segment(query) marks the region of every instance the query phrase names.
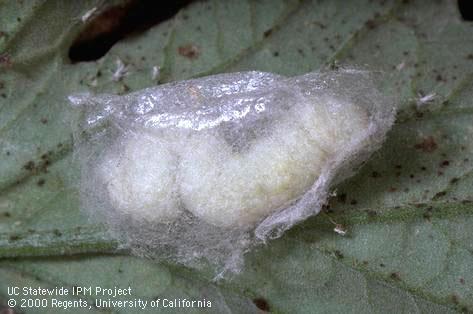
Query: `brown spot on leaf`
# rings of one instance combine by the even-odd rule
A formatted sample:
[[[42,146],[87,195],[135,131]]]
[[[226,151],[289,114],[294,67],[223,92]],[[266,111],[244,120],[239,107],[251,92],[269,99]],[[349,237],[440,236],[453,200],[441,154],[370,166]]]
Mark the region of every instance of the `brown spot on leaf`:
[[[438,146],[435,140],[432,136],[430,136],[428,137],[423,139],[422,142],[416,144],[414,148],[419,149],[423,151],[423,152],[430,153],[436,150]]]
[[[46,173],[48,172],[48,167],[51,163],[51,162],[48,158],[52,153],[51,151],[46,154],[41,155],[41,159],[37,165],[34,161],[28,161],[23,167],[25,170],[30,171],[33,175],[41,172]]]
[[[20,239],[21,237],[18,235],[14,234],[9,236],[10,241],[16,241]]]
[[[390,274],[390,278],[394,280],[400,280],[400,275],[398,274],[400,273],[394,272]]]
[[[365,23],[365,26],[369,29],[375,29],[377,26],[378,25],[376,21],[369,19],[371,20],[367,20]]]
[[[45,179],[42,178],[38,180],[37,185],[39,186],[43,186],[45,183]]]
[[[253,301],[256,307],[265,312],[270,312],[270,307],[267,301],[263,298],[255,298]]]
[[[11,57],[6,53],[2,53],[4,54],[0,54],[0,64],[1,66],[10,67],[12,64]]]
[[[447,160],[445,160],[440,163],[440,167],[446,167],[450,165],[450,162]]]
[[[28,161],[23,167],[25,170],[32,171],[35,169],[35,162],[33,161]]]
[[[40,120],[42,124],[47,124],[48,123],[48,119],[46,118],[41,118],[41,120]]]
[[[451,294],[451,299],[453,303],[458,304],[459,304],[459,299],[457,295],[453,294],[452,296]]]
[[[372,178],[379,178],[381,176],[379,172],[375,171],[373,171],[371,175]]]
[[[341,251],[337,250],[335,250],[334,253],[336,258],[339,259],[343,259],[344,257],[343,253]]]
[[[200,49],[195,45],[191,44],[186,44],[188,45],[185,45],[178,47],[178,52],[180,55],[192,60],[196,59],[199,57],[200,53]]]

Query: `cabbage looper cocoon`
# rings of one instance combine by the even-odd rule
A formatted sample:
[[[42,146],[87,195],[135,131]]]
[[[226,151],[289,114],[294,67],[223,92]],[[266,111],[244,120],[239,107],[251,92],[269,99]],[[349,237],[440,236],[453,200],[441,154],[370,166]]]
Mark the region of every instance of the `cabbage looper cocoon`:
[[[239,270],[243,253],[257,242],[279,236],[290,227],[319,212],[327,197],[330,187],[347,177],[381,145],[394,120],[395,110],[393,102],[375,88],[370,72],[350,69],[327,72],[314,72],[291,78],[269,73],[249,72],[222,74],[157,86],[122,96],[77,94],[68,97],[82,114],[75,132],[75,154],[82,166],[81,191],[82,205],[92,218],[104,222],[117,237],[138,255],[170,259],[189,265],[196,265],[202,258],[231,270]]]

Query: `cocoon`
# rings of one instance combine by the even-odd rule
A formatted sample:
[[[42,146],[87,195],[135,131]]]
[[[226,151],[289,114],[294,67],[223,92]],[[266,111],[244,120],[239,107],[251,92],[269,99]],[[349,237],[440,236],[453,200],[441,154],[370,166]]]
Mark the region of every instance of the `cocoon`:
[[[241,227],[253,226],[266,217],[295,200],[307,191],[320,175],[324,165],[338,153],[342,147],[348,144],[352,135],[363,132],[369,123],[368,113],[363,109],[348,103],[343,104],[344,108],[340,114],[330,116],[328,107],[335,101],[326,97],[307,103],[292,103],[290,110],[279,118],[276,124],[269,129],[266,135],[252,139],[252,143],[246,150],[236,152],[223,138],[216,136],[197,136],[188,142],[181,154],[180,175],[181,180],[180,191],[184,207],[198,217],[214,225],[228,227],[234,226]]]
[[[75,154],[82,166],[81,186],[83,207],[92,217],[100,219],[138,255],[167,257],[190,265],[200,258],[237,270],[243,252],[259,241],[278,236],[293,225],[319,212],[327,197],[331,185],[347,177],[381,145],[394,120],[395,107],[391,98],[384,95],[376,88],[371,72],[349,69],[330,72],[314,72],[291,78],[264,72],[246,72],[223,74],[157,86],[122,96],[81,94],[70,96],[70,100],[79,110],[81,117],[75,131]]]
[[[167,142],[141,133],[128,136],[116,143],[114,148],[102,159],[98,167],[98,176],[104,183],[106,187],[105,191],[110,199],[111,205],[122,214],[127,214],[149,220],[158,220],[162,222],[168,222],[177,218],[180,214],[178,192],[176,184],[177,166],[177,161]],[[122,152],[117,155],[117,151]]]

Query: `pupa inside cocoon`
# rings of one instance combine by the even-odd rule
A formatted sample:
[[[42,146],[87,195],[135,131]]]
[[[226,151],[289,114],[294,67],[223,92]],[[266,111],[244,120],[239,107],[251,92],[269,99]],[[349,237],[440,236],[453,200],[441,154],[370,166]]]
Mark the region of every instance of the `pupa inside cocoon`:
[[[346,178],[381,145],[394,120],[395,107],[391,98],[384,95],[376,88],[370,72],[350,69],[327,72],[314,72],[291,78],[269,73],[247,72],[223,74],[161,85],[122,96],[81,94],[70,96],[70,100],[80,111],[81,117],[75,131],[75,155],[81,164],[82,173],[81,184],[82,206],[94,218],[104,222],[123,243],[139,255],[168,258],[187,264],[193,264],[202,258],[231,269],[238,269],[243,253],[255,243],[277,236],[295,224],[320,211],[332,185]]]

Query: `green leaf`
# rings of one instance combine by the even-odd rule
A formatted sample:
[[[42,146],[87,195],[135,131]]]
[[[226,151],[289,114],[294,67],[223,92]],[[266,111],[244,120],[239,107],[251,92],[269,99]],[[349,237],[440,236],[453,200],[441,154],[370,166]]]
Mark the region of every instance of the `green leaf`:
[[[99,12],[119,3],[97,1],[5,1],[0,4],[0,255],[0,305],[7,302],[7,286],[131,286],[135,298],[206,298],[212,301],[212,312],[257,313],[258,307],[281,313],[397,312],[441,313],[473,310],[473,175],[473,127],[473,57],[472,24],[462,20],[455,1],[249,1],[210,1],[196,2],[182,10],[172,19],[118,43],[102,58],[96,61],[71,64],[67,57],[69,47],[85,25],[80,17],[96,6]],[[72,158],[71,122],[75,119],[66,100],[68,94],[83,91],[121,93],[154,85],[153,67],[160,67],[159,83],[216,73],[253,69],[295,75],[319,69],[334,63],[363,66],[386,72],[383,87],[399,96],[401,108],[397,121],[385,144],[355,177],[338,186],[327,211],[292,229],[282,237],[248,254],[243,272],[215,284],[212,274],[127,256],[99,225],[87,219],[79,210],[77,187],[77,164]],[[128,72],[121,80],[112,80],[119,59],[127,66]],[[333,222],[345,225],[347,236],[335,233]],[[131,312],[126,309],[93,309],[98,312]],[[43,312],[37,309],[20,309],[25,312]],[[87,296],[86,301],[94,302],[94,296]]]

